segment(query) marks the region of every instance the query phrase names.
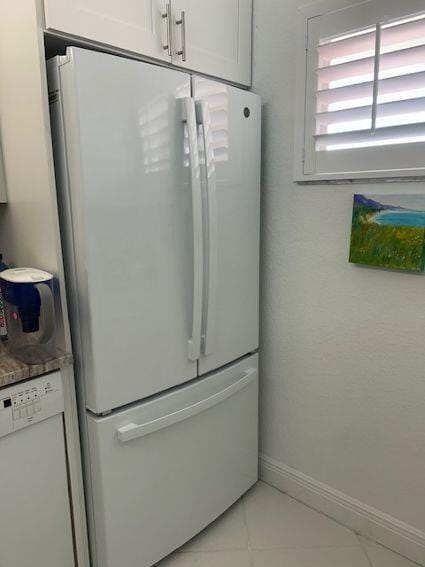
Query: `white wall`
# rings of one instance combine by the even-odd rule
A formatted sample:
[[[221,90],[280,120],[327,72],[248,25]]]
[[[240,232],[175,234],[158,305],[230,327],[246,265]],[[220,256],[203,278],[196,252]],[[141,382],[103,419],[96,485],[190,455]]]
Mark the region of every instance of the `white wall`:
[[[44,269],[54,274],[61,294],[56,303],[57,323],[57,342],[59,347],[71,349],[66,309],[64,279],[57,210],[46,79],[43,38],[37,19],[37,13],[40,9],[39,1],[17,2],[12,8],[8,0],[0,0],[0,111],[1,136],[7,191],[8,205],[0,205],[0,250],[4,255],[5,261],[15,266],[27,266]]]
[[[407,192],[425,193],[425,183],[302,186],[292,183],[292,156],[293,152],[296,12],[297,0],[254,0],[254,90],[264,97],[262,213],[262,412],[261,449],[264,454],[425,532],[425,276],[358,267],[348,263],[352,194],[356,192],[386,193]]]

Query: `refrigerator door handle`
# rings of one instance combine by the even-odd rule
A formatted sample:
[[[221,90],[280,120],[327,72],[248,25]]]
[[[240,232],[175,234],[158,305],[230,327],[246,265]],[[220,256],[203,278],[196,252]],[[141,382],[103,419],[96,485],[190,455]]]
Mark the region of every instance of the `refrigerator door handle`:
[[[257,373],[257,368],[251,368],[243,372],[243,375],[235,382],[226,388],[211,396],[203,400],[177,411],[147,422],[142,424],[130,423],[120,427],[117,430],[117,436],[120,442],[127,442],[150,434],[183,421],[200,413],[222,402],[243,389],[255,380]]]
[[[208,355],[214,351],[216,328],[217,273],[218,259],[218,221],[217,202],[216,179],[216,172],[213,141],[211,123],[211,118],[208,102],[200,100],[196,102],[196,111],[197,121],[202,127],[202,132],[204,148],[207,194],[208,228],[207,226],[208,250],[208,282],[206,290],[206,309],[202,335],[202,351],[204,355]]]
[[[203,280],[203,218],[199,155],[195,103],[191,97],[186,97],[182,99],[182,120],[187,126],[187,136],[189,163],[191,179],[192,203],[193,229],[193,304],[192,327],[192,335],[188,342],[188,355],[190,360],[195,361],[200,358],[200,352],[202,324]]]

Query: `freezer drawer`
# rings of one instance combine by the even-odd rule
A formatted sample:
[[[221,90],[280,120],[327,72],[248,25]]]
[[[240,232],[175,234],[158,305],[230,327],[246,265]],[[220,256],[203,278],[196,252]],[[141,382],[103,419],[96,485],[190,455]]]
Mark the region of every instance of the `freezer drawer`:
[[[258,359],[255,355],[214,374],[121,412],[105,417],[88,416],[88,428],[92,482],[90,499],[94,514],[94,539],[92,543],[96,567],[149,567],[188,540],[223,512],[257,480],[258,438]]]

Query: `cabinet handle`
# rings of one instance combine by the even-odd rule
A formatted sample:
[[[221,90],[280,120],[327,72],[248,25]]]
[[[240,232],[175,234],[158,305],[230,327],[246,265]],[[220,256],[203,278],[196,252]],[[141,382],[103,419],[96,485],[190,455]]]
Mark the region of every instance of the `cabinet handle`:
[[[170,56],[172,55],[171,40],[172,29],[171,12],[171,4],[167,3],[165,8],[166,12],[162,13],[162,18],[167,20],[167,42],[163,47],[164,50],[167,50],[168,55]]]
[[[186,61],[186,20],[185,11],[181,11],[181,16],[179,20],[176,20],[176,25],[181,25],[181,50],[177,51],[176,53],[177,55],[181,55],[182,59],[182,61]]]

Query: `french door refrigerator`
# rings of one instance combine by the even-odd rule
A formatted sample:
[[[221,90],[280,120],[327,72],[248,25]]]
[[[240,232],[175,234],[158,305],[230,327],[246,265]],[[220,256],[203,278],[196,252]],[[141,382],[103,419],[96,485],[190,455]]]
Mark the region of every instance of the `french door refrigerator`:
[[[95,567],[149,567],[195,535],[233,503],[257,480],[258,374],[259,188],[260,152],[260,99],[256,95],[218,82],[134,60],[71,47],[66,54],[48,61],[49,92],[59,211],[78,390],[92,559]]]

